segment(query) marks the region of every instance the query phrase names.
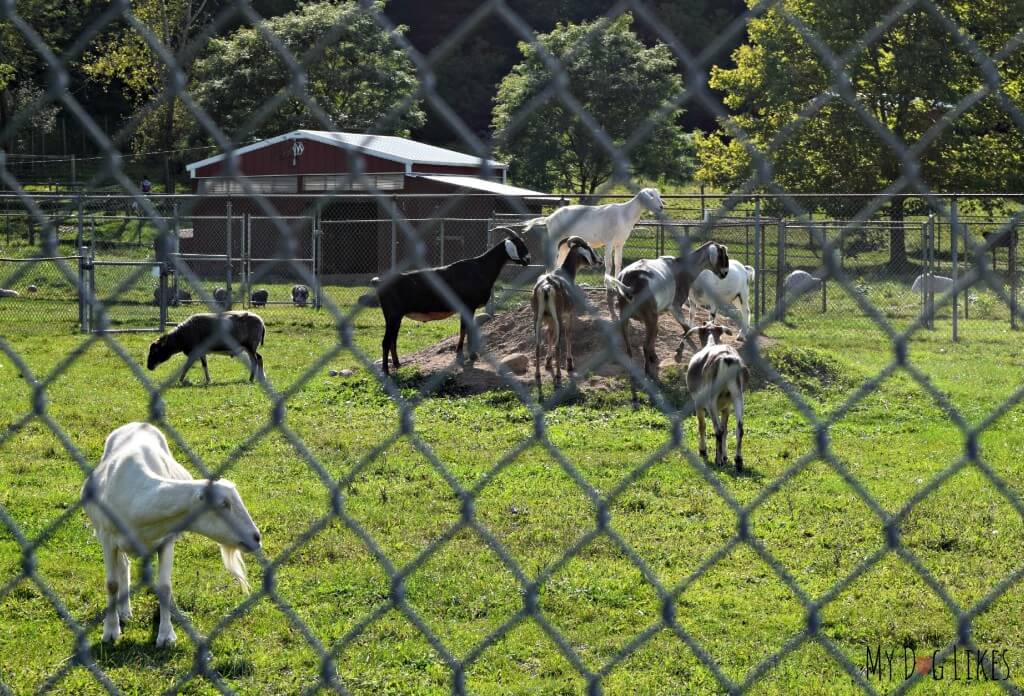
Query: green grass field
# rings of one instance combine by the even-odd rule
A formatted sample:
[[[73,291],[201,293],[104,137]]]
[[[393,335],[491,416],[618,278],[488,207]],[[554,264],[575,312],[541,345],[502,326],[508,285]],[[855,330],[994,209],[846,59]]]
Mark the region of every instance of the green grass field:
[[[289,398],[286,422],[333,480],[345,480],[345,509],[400,569],[460,521],[460,500],[421,451],[431,450],[464,488],[488,479],[475,502],[476,516],[531,579],[541,577],[540,610],[589,670],[600,671],[643,630],[660,625],[661,600],[620,546],[600,534],[567,563],[559,562],[566,550],[595,530],[596,508],[548,450],[535,443],[489,479],[495,463],[533,435],[533,414],[508,391],[468,397],[446,391],[418,402],[414,416],[417,440],[401,436],[368,463],[367,456],[399,431],[398,411],[371,377],[331,378],[320,368]],[[211,358],[212,385],[167,388],[167,419],[202,460],[236,482],[263,534],[278,598],[259,597],[251,609],[217,633],[210,662],[228,686],[244,693],[293,693],[315,682],[320,658],[281,607],[288,606],[324,647],[358,631],[337,659],[338,678],[354,693],[440,693],[450,689],[450,672],[428,641],[390,601],[387,575],[357,535],[335,517],[304,546],[296,543],[330,511],[328,491],[298,451],[276,432],[234,457],[239,442],[268,421],[272,405],[237,361]],[[35,551],[36,572],[78,622],[96,622],[105,604],[101,552],[76,505],[83,474],[57,438],[37,418],[0,445],[0,505],[28,540],[68,515]],[[963,437],[939,404],[902,372],[853,405],[830,433],[834,455],[886,511],[895,512],[963,453]],[[819,598],[885,545],[879,519],[828,464],[815,460],[786,481],[751,513],[751,531],[811,598]],[[1022,518],[978,471],[969,467],[954,475],[908,514],[900,538],[961,607],[970,607],[1021,566]],[[736,534],[735,513],[679,450],[668,450],[610,504],[610,526],[668,589],[686,580]],[[749,547],[741,544],[688,585],[675,606],[677,621],[736,683],[804,627],[804,610],[792,592]],[[47,412],[94,466],[108,431],[125,422],[148,418],[149,395],[106,342],[65,331],[34,333],[4,329],[5,340],[40,379],[76,350],[80,356],[47,387]],[[879,691],[894,689],[902,675],[903,645],[922,656],[945,646],[956,635],[952,616],[929,586],[891,551],[822,608],[822,632],[857,665],[864,664],[867,647],[898,650],[892,681],[871,679]],[[462,528],[407,576],[407,604],[459,660],[523,607],[523,595],[513,575],[475,532]],[[822,417],[832,412],[893,358],[885,334],[855,313],[804,311],[771,328],[768,356]],[[648,406],[632,411],[624,390],[585,394],[545,415],[547,438],[600,496],[607,495],[670,443],[669,418]],[[102,690],[83,667],[67,665],[75,640],[43,592],[29,580],[8,584],[23,570],[22,554],[10,530],[0,532],[0,680],[16,694],[37,690],[54,671],[70,669],[56,690],[73,694]],[[963,325],[964,341],[951,344],[947,319],[913,337],[909,358],[973,425],[1022,385],[1024,354],[1019,336],[1002,321],[973,320]],[[747,397],[745,456],[749,472],[712,471],[741,506],[754,502],[814,445],[811,427],[778,386],[759,384]],[[524,618],[466,667],[466,688],[473,693],[579,693],[586,683],[536,622]],[[136,597],[136,617],[115,646],[100,645],[100,627],[90,630],[96,664],[127,693],[150,693],[170,688],[192,667],[194,650],[180,627],[177,648],[154,649],[156,599],[144,589]],[[602,683],[606,693],[719,693],[713,675],[673,633],[663,628],[612,668]],[[174,587],[178,606],[204,635],[245,598],[223,569],[212,541],[188,535],[178,545]],[[268,376],[279,392],[294,386],[337,340],[330,313],[270,307],[265,353]],[[817,643],[806,641],[764,674],[754,692],[771,694],[856,692],[854,682]],[[974,621],[973,638],[982,649],[1005,650],[1014,680],[1024,667],[1024,588],[1015,584]],[[1018,406],[994,423],[980,438],[983,460],[1017,492],[1024,490],[1022,413]],[[11,360],[0,356],[0,426],[4,432],[31,408],[31,389]],[[402,354],[432,343],[458,328],[451,321],[405,325],[400,342]],[[994,693],[993,682],[952,680],[949,665],[943,681],[925,679],[914,693]],[[354,338],[359,349],[376,359],[382,329],[377,310],[356,316]],[[151,334],[126,334],[116,339],[129,355],[142,362]],[[403,395],[415,396],[419,377],[407,368],[400,377]],[[342,351],[328,362],[331,368],[359,367],[353,353]],[[168,381],[181,364],[174,359],[149,376]],[[667,391],[680,407],[687,397],[671,375]],[[683,421],[686,445],[696,448],[693,418]],[[250,558],[250,574],[259,592],[260,563]],[[360,620],[380,609],[382,617],[364,628]],[[214,690],[200,678],[186,692]]]

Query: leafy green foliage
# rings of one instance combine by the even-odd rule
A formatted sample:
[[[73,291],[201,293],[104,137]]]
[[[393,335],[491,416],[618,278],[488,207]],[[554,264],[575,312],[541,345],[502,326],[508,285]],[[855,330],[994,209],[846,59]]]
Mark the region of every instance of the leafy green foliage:
[[[267,20],[265,26],[303,65],[307,73],[306,90],[340,130],[388,132],[406,135],[408,129],[422,123],[424,116],[417,100],[402,106],[419,85],[411,62],[391,36],[375,23],[372,16],[351,0],[338,3],[324,2],[302,5],[297,11]],[[301,100],[294,75],[261,31],[248,27],[211,41],[203,57],[198,61],[192,87],[194,95],[222,129],[237,138],[270,136],[298,128],[324,129],[325,125]],[[273,104],[268,113],[263,113],[267,103]]]
[[[881,191],[904,174],[901,160],[886,141],[838,94],[836,78],[820,55],[776,7],[749,23],[749,42],[734,53],[735,69],[713,69],[710,86],[725,92],[725,104],[735,112],[734,123],[750,137],[748,144],[724,127],[696,141],[701,162],[698,178],[724,188],[738,188],[751,174],[752,166],[747,144],[768,153],[774,165],[774,181],[792,192]],[[788,0],[781,6],[801,20],[837,56],[853,51],[846,67],[856,99],[867,113],[908,146],[914,146],[940,125],[944,116],[986,83],[980,69],[955,36],[923,9],[915,9],[901,17],[865,47],[852,50],[893,7],[883,0]],[[919,156],[922,179],[935,191],[1010,191],[1020,189],[1023,134],[992,94],[981,99],[925,146]],[[974,39],[989,56],[996,55],[1024,20],[1024,6],[1008,0],[956,1],[938,2],[940,10]],[[1020,106],[1024,61],[1019,51],[997,62],[1005,92]],[[829,214],[845,215],[843,200],[823,201]],[[903,261],[902,239],[893,239],[893,262]],[[823,106],[802,114],[820,94],[826,96]],[[904,211],[897,203],[890,212],[893,219],[902,219]],[[792,129],[779,144],[773,140],[788,127]]]
[[[663,43],[647,48],[631,29],[632,17],[627,13],[599,29],[596,22],[559,25],[551,33],[539,36],[537,41],[566,68],[568,90],[617,145],[622,145],[650,120],[658,123],[629,155],[636,175],[675,181],[686,180],[690,174],[689,143],[678,122],[679,110],[660,116],[657,111],[679,96],[683,88],[672,53]],[[501,155],[511,164],[513,178],[524,184],[547,190],[558,187],[592,193],[613,176],[613,162],[609,152],[591,135],[590,128],[555,95],[532,113],[519,116],[524,107],[548,88],[554,76],[535,46],[524,42],[519,45],[524,58],[500,84],[493,119],[496,140],[500,143]]]

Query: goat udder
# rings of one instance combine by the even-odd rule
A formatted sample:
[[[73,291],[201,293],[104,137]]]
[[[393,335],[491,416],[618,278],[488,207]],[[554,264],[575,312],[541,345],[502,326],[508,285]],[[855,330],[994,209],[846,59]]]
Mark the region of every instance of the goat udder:
[[[441,312],[414,312],[407,315],[409,318],[416,321],[425,322],[440,320],[445,319],[455,314],[455,311],[445,311]]]

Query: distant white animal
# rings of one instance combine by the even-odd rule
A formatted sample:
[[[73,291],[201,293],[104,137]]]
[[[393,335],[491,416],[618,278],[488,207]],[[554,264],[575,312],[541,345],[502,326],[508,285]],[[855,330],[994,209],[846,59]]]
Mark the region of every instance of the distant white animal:
[[[821,288],[822,280],[803,270],[794,270],[785,278],[783,286],[786,294],[791,295],[795,297]]]
[[[172,457],[163,433],[149,423],[134,422],[117,428],[108,436],[100,463],[90,474],[82,490],[81,500],[102,547],[105,566],[108,603],[104,619],[103,641],[114,641],[121,635],[121,623],[131,617],[129,557],[157,551],[159,558],[157,590],[160,615],[156,646],[174,643],[177,639],[171,623],[171,576],[174,543],[182,532],[193,531],[219,542],[223,565],[248,593],[249,588],[240,549],[254,551],[261,547],[261,536],[234,484],[226,480],[196,480]]]
[[[9,298],[15,298],[21,296],[17,291],[10,289],[4,289],[0,288],[0,298],[8,297]]]
[[[525,233],[538,224],[546,224],[548,238],[555,244],[571,236],[579,236],[593,249],[605,247],[605,269],[614,279],[622,269],[623,248],[634,227],[646,210],[656,214],[662,212],[665,207],[658,190],[654,188],[644,188],[627,202],[595,206],[581,205],[564,206],[546,217],[536,218],[528,222],[524,229]],[[562,265],[568,248],[560,248],[556,261],[547,268],[549,272]]]
[[[740,335],[745,336],[749,329],[750,307],[749,297],[750,285],[755,277],[755,268],[730,259],[728,272],[725,278],[720,278],[715,274],[707,270],[700,272],[690,291],[689,320],[692,325],[695,319],[695,309],[698,305],[711,307],[711,321],[715,322],[719,311],[726,305],[731,306],[738,300],[740,304]]]
[[[921,274],[914,279],[911,289],[913,292],[917,293],[927,289],[935,293],[942,293],[947,291],[953,287],[954,282],[952,278],[931,274]]]

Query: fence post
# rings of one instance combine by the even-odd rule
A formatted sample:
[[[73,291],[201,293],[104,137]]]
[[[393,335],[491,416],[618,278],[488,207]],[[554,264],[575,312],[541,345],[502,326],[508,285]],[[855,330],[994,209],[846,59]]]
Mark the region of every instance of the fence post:
[[[396,221],[392,217],[391,224],[391,270],[395,269],[397,265],[397,238]]]
[[[227,308],[232,307],[232,287],[231,283],[232,277],[232,242],[233,230],[232,207],[232,201],[228,200],[226,204],[226,216],[227,220],[226,241],[226,276]]]
[[[951,244],[952,276],[954,286],[958,279],[958,250],[960,234],[958,216],[958,202],[956,196],[952,196],[950,208],[951,226],[950,240]],[[959,338],[958,331],[958,292],[954,292],[952,300],[952,338],[953,342],[958,342]]]
[[[962,224],[963,233],[965,264],[966,265],[968,258],[968,240],[969,230],[967,222]],[[969,288],[964,290],[963,302],[964,306],[964,317],[965,321],[969,319],[969,311],[970,297]],[[996,250],[992,249],[993,265],[993,272],[995,269],[995,258]]]
[[[313,247],[313,272],[315,283],[315,309],[322,309],[322,303],[322,231],[320,222],[321,218],[321,213],[318,209],[314,214],[313,223],[313,237],[312,241]]]
[[[762,232],[761,227],[761,209],[760,198],[756,197],[754,202],[755,206],[754,213],[754,260],[755,272],[754,295],[754,321],[755,325],[760,323],[761,311],[761,305],[760,280],[763,275],[763,266],[759,252]]]
[[[777,253],[777,263],[775,289],[775,297],[776,307],[781,306],[783,295],[783,277],[786,261],[785,246],[786,248],[786,223],[784,219],[780,219],[778,226]]]
[[[932,237],[932,228],[934,224],[934,215],[930,214],[928,218],[922,226],[921,233],[922,259],[922,274],[927,280],[930,269],[930,260]],[[921,295],[921,304],[923,316],[923,326],[930,329],[933,328],[930,313],[930,307],[928,301],[928,288],[929,284],[926,280],[922,284],[920,289]]]
[[[86,288],[88,305],[87,319],[88,331],[92,332],[94,329],[93,304],[91,300],[95,293],[95,284],[94,247],[91,246],[87,248],[87,257],[88,261],[87,265]]]
[[[83,244],[84,236],[84,218],[82,196],[80,192],[77,198],[76,244],[76,248],[80,250]]]
[[[78,288],[79,310],[79,319],[80,329],[82,333],[88,333],[87,318],[87,299],[85,265],[85,248],[80,242],[77,247],[78,253]]]

